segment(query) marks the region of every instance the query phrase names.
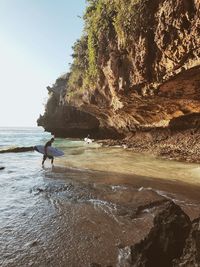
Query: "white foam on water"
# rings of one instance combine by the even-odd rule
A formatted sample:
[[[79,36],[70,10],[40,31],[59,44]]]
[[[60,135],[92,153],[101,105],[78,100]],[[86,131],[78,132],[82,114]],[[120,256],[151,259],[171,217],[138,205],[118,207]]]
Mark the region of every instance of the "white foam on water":
[[[131,267],[132,265],[130,264],[131,260],[131,251],[130,247],[125,247],[123,248],[119,248],[118,259],[117,267]]]

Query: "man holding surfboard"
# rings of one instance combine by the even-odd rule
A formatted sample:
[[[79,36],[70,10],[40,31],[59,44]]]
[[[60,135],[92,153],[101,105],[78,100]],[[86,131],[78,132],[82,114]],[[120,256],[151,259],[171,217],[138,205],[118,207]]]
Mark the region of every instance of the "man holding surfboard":
[[[45,152],[43,157],[42,166],[44,166],[44,163],[47,158],[51,159],[51,163],[53,166],[54,157],[50,155],[47,154],[47,148],[53,145],[51,144],[54,142],[54,138],[52,138],[45,144],[44,148],[44,152]]]
[[[51,163],[53,166],[54,157],[59,157],[64,155],[64,152],[52,146],[53,141],[54,143],[54,138],[52,138],[44,145],[38,145],[34,146],[34,150],[44,155],[43,156],[42,166],[44,166],[44,163],[47,158],[51,159]]]

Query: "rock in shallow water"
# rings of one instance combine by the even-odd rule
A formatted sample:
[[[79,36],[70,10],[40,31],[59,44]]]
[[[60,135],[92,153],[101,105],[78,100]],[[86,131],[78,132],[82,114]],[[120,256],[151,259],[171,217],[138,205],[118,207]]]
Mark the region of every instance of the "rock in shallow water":
[[[191,267],[200,266],[200,218],[195,219],[192,223],[189,218],[182,210],[182,209],[171,201],[163,204],[160,212],[154,217],[154,225],[145,239],[134,245],[129,247],[119,248],[119,254],[117,267],[181,267]],[[93,265],[97,267],[102,265]]]
[[[179,206],[170,201],[169,201],[162,206],[162,210],[154,217],[154,225],[145,239],[130,247],[120,248],[118,262],[118,267],[154,267],[158,266],[167,267],[179,267],[200,266],[200,217],[191,222],[188,216],[183,212]],[[124,251],[129,253],[124,255]]]
[[[34,151],[34,147],[30,146],[32,147],[20,147],[10,148],[2,150],[0,150],[0,153],[16,153],[25,152]]]
[[[180,207],[176,205],[172,202],[169,202],[164,205],[164,209],[155,217],[154,221],[154,225],[147,237],[139,243],[131,247],[131,254],[132,266],[157,266],[168,267],[172,266],[172,260],[181,256],[182,251],[187,237],[191,228],[191,223],[189,217],[182,211]]]

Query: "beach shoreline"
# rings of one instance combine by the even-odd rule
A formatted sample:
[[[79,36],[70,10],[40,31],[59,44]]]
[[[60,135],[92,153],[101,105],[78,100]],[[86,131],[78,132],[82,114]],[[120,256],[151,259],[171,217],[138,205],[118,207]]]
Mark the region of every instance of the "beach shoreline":
[[[181,131],[172,131],[167,128],[161,128],[159,129],[149,129],[145,131],[140,131],[130,134],[124,139],[112,140],[113,139],[102,140],[96,141],[106,146],[115,146],[117,145],[135,152],[144,152],[154,156],[161,157],[165,159],[175,160],[183,162],[200,163],[200,141],[200,131],[194,131],[194,129],[189,129]]]

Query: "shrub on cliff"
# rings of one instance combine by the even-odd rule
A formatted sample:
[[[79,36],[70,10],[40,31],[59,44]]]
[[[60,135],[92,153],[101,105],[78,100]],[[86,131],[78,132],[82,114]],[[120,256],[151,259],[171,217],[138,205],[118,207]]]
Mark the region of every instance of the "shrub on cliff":
[[[149,0],[116,0],[115,2],[116,16],[114,20],[114,26],[119,39],[122,46],[126,47],[129,40],[134,40],[134,36],[138,34],[139,32],[146,31],[149,26],[148,21],[148,4]]]
[[[98,79],[101,73],[102,57],[107,61],[109,58],[109,54],[112,50],[111,43],[114,40],[124,48],[125,48],[129,40],[133,40],[138,30],[143,31],[148,27],[147,10],[149,0],[87,0],[87,7],[84,15],[85,27],[83,36],[77,41],[73,47],[74,52],[73,55],[73,62],[71,66],[69,80],[67,88],[68,88],[68,101],[77,94],[81,96],[85,92],[95,88]]]
[[[87,35],[83,35],[79,40],[77,40],[73,47],[73,53],[72,55],[73,59],[73,63],[71,64],[68,82],[67,85],[67,97],[68,101],[76,95],[79,94],[81,95],[81,89],[83,85],[83,81],[85,76],[86,76],[86,72],[88,68],[88,47],[87,45],[88,39]]]

